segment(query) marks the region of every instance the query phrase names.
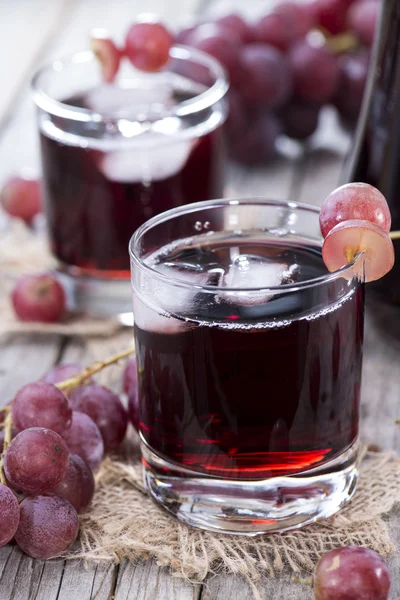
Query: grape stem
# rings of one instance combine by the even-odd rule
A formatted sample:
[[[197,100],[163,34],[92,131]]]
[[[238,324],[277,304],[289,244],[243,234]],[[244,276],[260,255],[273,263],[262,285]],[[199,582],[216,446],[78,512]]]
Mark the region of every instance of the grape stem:
[[[81,384],[85,382],[88,378],[102,370],[108,366],[113,364],[124,358],[125,358],[135,353],[135,348],[129,348],[103,361],[97,361],[92,365],[86,368],[80,373],[73,377],[58,383],[56,385],[59,389],[63,391],[68,390]]]
[[[390,231],[389,234],[389,238],[390,236],[391,240],[395,240],[400,239],[400,231]]]
[[[300,577],[295,575],[295,576],[292,577],[292,581],[293,583],[297,583],[311,587],[313,587],[313,577]]]
[[[337,54],[348,53],[353,51],[359,48],[360,44],[359,40],[357,36],[350,32],[346,32],[336,35],[331,35],[322,28],[319,28],[321,32],[325,37],[325,47],[333,54]]]
[[[12,434],[12,426],[13,424],[12,419],[11,406],[7,406],[0,409],[2,411],[6,411],[6,417],[4,423],[4,437],[3,450],[0,456],[0,483],[7,485],[7,482],[4,471],[4,454],[8,447],[11,442]]]

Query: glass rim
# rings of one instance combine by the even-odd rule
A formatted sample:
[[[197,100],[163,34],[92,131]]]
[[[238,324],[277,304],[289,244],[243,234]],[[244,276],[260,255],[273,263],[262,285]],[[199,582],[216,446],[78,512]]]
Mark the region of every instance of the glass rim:
[[[100,123],[104,121],[109,122],[113,119],[121,119],[118,115],[69,105],[52,97],[42,89],[41,80],[44,75],[50,72],[59,73],[66,66],[85,64],[98,60],[92,50],[87,50],[67,55],[45,63],[34,74],[31,81],[31,90],[35,104],[43,110],[55,116],[77,121]],[[225,69],[217,60],[202,51],[182,45],[175,45],[170,50],[170,58],[184,60],[194,60],[203,66],[208,67],[216,81],[206,90],[165,110],[161,115],[153,120],[161,120],[167,117],[185,117],[211,107],[224,97],[229,88],[228,78]],[[157,72],[148,75],[156,76]],[[162,69],[159,73],[166,73]]]
[[[139,270],[156,279],[174,286],[186,289],[197,289],[202,291],[215,293],[220,287],[213,285],[190,284],[159,272],[144,262],[137,253],[138,245],[142,237],[155,226],[162,224],[180,215],[194,213],[201,210],[239,205],[271,206],[282,207],[294,210],[298,209],[318,214],[320,210],[319,206],[298,202],[275,200],[267,200],[261,197],[252,197],[250,198],[231,198],[210,200],[188,204],[180,207],[171,209],[153,217],[147,221],[136,230],[129,241],[129,252],[131,260]],[[232,293],[245,292],[250,293],[286,291],[284,292],[293,292],[325,284],[333,281],[342,276],[348,279],[348,275],[361,260],[362,252],[360,252],[348,263],[337,270],[318,277],[300,282],[270,286],[243,288],[224,287],[222,291]]]

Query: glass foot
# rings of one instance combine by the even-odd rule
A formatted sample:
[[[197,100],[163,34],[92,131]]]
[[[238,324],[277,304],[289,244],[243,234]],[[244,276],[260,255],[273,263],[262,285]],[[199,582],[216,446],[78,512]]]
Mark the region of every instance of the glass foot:
[[[220,479],[201,475],[166,461],[153,452],[147,445],[142,442],[142,450],[145,482],[153,499],[166,510],[188,525],[210,531],[250,536],[271,532],[281,532],[301,527],[321,519],[332,517],[352,496],[356,487],[358,475],[357,463],[358,443],[354,444],[342,455],[318,468],[293,476],[279,477],[256,481]]]
[[[132,305],[132,292],[130,279],[104,279],[82,275],[76,276],[60,271],[56,274],[66,289],[68,305],[72,310],[81,311],[96,317],[115,317],[120,319],[123,325],[133,326]]]

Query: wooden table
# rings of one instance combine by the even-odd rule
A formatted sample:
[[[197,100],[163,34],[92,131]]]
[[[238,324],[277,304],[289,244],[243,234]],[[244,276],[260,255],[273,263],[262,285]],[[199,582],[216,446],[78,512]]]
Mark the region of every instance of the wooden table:
[[[38,169],[39,165],[33,107],[28,92],[29,78],[37,64],[46,58],[57,56],[87,47],[87,34],[91,27],[106,25],[120,39],[136,12],[143,8],[157,12],[171,25],[184,24],[192,17],[204,16],[239,6],[253,17],[269,2],[265,0],[231,0],[227,1],[199,0],[148,0],[144,2],[125,0],[1,0],[0,5],[0,37],[2,48],[0,64],[0,183],[8,174],[26,166]],[[87,569],[80,562],[59,560],[37,561],[23,554],[13,545],[0,549],[0,600],[129,600],[251,600],[253,596],[249,585],[238,576],[212,576],[202,585],[194,585],[172,577],[167,569],[158,567],[154,562],[123,562],[119,565],[95,565]],[[282,157],[264,168],[252,170],[232,166],[227,192],[229,196],[260,195],[278,199],[294,199],[318,204],[338,182],[343,161],[350,139],[338,126],[333,111],[324,112],[320,129],[305,150],[288,142],[282,144]],[[394,420],[400,417],[400,399],[398,377],[399,350],[382,337],[367,317],[362,400],[362,434],[364,441],[399,451],[400,435]],[[24,336],[0,338],[0,403],[6,402],[20,386],[39,377],[56,362],[74,359],[87,363],[85,340],[58,336]],[[260,585],[263,599],[306,600],[314,596],[309,588],[291,582],[289,573],[275,579],[265,579]],[[390,561],[393,578],[392,600],[400,598],[400,558],[396,554]],[[393,538],[400,547],[400,518],[395,512],[388,517]]]

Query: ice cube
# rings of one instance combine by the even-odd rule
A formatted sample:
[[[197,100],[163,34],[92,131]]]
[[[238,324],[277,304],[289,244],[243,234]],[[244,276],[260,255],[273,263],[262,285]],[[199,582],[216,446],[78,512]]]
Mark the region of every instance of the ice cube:
[[[168,277],[170,281],[163,281],[155,277],[146,279],[140,293],[146,303],[154,307],[152,313],[157,310],[159,313],[174,314],[184,319],[195,312],[195,299],[200,290],[200,286],[208,284],[208,272],[194,269],[189,269],[176,263],[172,266],[161,263],[151,266],[158,272]],[[158,330],[163,326],[163,331],[168,329],[170,325],[166,321],[174,321],[174,319],[166,319],[166,317],[159,317],[163,319],[164,325],[158,318],[151,327]],[[150,329],[149,320],[146,316],[146,329]],[[189,284],[190,287],[179,286],[179,283]],[[177,283],[174,285],[173,280]]]
[[[100,171],[111,181],[122,183],[148,182],[166,179],[175,175],[183,169],[196,142],[192,140],[182,139],[176,141],[172,139],[167,143],[164,134],[151,132],[143,134],[132,140],[129,149],[107,152],[100,158]]]
[[[135,324],[143,330],[151,332],[170,334],[181,333],[191,326],[185,322],[175,318],[166,313],[162,313],[158,306],[147,304],[142,297],[135,293],[134,292],[133,297],[134,318]]]
[[[165,81],[157,82],[151,81],[147,82],[140,80],[136,87],[123,88],[110,84],[103,84],[96,87],[89,91],[85,97],[85,104],[89,109],[102,114],[129,117],[136,119],[141,112],[148,117],[158,113],[163,112],[174,105],[173,92],[171,85]]]
[[[259,288],[276,287],[282,284],[284,275],[287,271],[288,267],[286,263],[267,261],[260,257],[250,255],[240,254],[234,258],[227,272],[222,280],[222,287],[236,288],[238,291],[221,292],[220,297],[226,301],[243,305],[250,305],[263,304],[272,298],[276,293],[260,289],[260,291],[239,291],[242,289],[256,290]]]

